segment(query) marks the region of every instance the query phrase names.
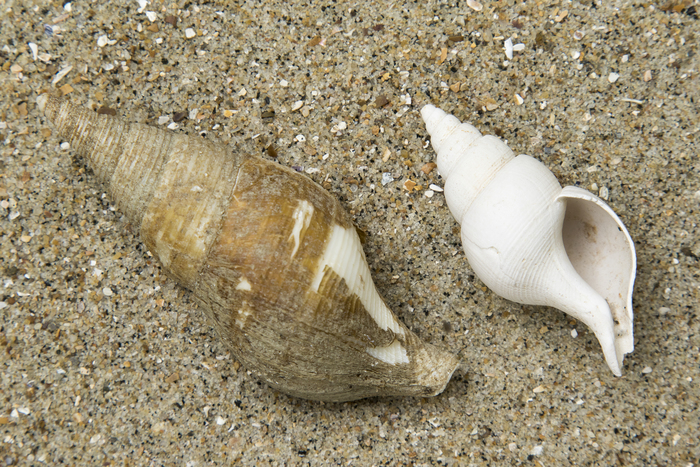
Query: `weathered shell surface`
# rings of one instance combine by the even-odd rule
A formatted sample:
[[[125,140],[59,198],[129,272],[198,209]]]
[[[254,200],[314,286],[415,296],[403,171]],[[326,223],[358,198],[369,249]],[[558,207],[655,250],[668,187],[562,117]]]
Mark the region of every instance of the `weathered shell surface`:
[[[471,266],[482,281],[499,295],[520,303],[555,307],[582,321],[595,332],[610,368],[619,377],[624,356],[634,350],[632,296],[636,267],[634,245],[623,223],[607,204],[593,194],[576,187],[562,188],[555,177],[544,164],[527,155],[516,156],[504,142],[493,136],[484,136],[474,127],[428,104],[421,111],[437,155],[438,170],[445,179],[445,196],[451,212],[462,228],[461,236],[465,252]]]
[[[420,340],[393,315],[375,289],[353,222],[334,197],[308,178],[272,162],[231,152],[228,147],[107,116],[81,109],[60,98],[43,95],[37,100],[49,119],[79,154],[83,155],[120,210],[136,225],[147,248],[159,259],[165,271],[181,285],[192,292],[223,341],[248,370],[282,392],[304,398],[328,401],[344,401],[373,396],[432,396],[442,392],[459,362],[454,356]]]

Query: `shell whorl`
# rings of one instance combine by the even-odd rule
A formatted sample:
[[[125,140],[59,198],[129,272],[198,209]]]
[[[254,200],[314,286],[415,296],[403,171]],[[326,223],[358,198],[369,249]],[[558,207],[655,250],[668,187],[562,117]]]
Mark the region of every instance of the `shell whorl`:
[[[460,224],[464,221],[466,212],[485,187],[490,184],[503,168],[515,159],[513,151],[500,139],[490,135],[483,136],[472,124],[462,123],[455,117],[432,105],[426,105],[421,111],[437,157],[438,170],[445,179],[445,195],[452,214]]]
[[[245,367],[272,386],[288,394],[316,400],[343,401],[373,396],[400,395],[429,396],[441,393],[459,363],[454,356],[420,340],[393,315],[374,286],[354,225],[338,201],[312,180],[275,163],[231,152],[228,147],[86,111],[58,98],[44,95],[38,98],[39,105],[104,184],[113,200],[139,229],[143,241],[171,277],[190,290],[219,335]]]
[[[60,133],[69,140],[73,149],[87,159],[87,163],[102,183],[117,206],[140,231],[142,239],[149,249],[181,284],[191,290],[195,286],[198,275],[206,260],[207,252],[218,233],[222,217],[230,199],[234,180],[242,158],[230,153],[224,148],[202,140],[168,132],[142,124],[126,123],[121,119],[107,115],[101,115],[72,105],[68,101],[48,95],[40,104],[49,119],[55,123]]]

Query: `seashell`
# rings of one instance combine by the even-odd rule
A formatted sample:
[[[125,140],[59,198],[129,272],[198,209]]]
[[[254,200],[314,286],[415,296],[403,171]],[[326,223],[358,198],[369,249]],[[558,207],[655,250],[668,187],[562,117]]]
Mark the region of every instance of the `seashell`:
[[[276,389],[293,396],[324,401],[347,401],[373,396],[433,396],[442,392],[459,362],[455,356],[422,341],[391,313],[375,288],[355,227],[337,200],[310,179],[276,163],[230,151],[228,147],[103,115],[73,106],[66,100],[44,94],[37,99],[39,106],[76,151],[84,157],[117,206],[137,228],[145,245],[159,260],[166,273],[191,292],[224,343],[247,369]]]
[[[636,266],[634,243],[622,222],[607,204],[590,192],[571,186],[563,188],[544,164],[527,155],[516,156],[506,144],[494,136],[484,136],[473,126],[431,105],[426,105],[421,112],[437,156],[438,170],[445,179],[445,197],[452,214],[461,225],[461,237],[468,261],[480,279],[496,293],[510,300],[526,304],[552,306],[583,322],[594,332],[602,347],[606,362],[615,375],[620,376],[624,355],[634,350],[632,297]]]

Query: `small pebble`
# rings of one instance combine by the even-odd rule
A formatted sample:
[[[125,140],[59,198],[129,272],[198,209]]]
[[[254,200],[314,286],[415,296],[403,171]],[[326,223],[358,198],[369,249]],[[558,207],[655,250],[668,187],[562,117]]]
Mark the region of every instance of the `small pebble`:
[[[431,190],[426,190],[424,194],[425,194],[426,197],[431,198],[432,198],[435,192]]]
[[[571,333],[572,338],[576,338],[578,335],[577,330],[572,328]]]
[[[382,158],[383,162],[387,162],[389,159],[391,155],[391,151],[387,148],[385,148],[384,153],[383,151]]]
[[[617,73],[613,73],[610,73],[608,77],[608,81],[611,83],[615,83],[619,78],[621,76]]]
[[[483,5],[479,2],[475,0],[467,0],[467,5],[472,9],[475,11],[482,11],[483,7]]]
[[[113,291],[108,287],[104,287],[102,290],[103,295],[107,296],[111,296],[113,295]]]
[[[430,190],[432,190],[436,192],[443,192],[444,190],[443,188],[434,184],[430,184],[429,186]]]
[[[191,28],[187,28],[185,31],[185,37],[188,39],[194,38],[196,35],[196,34],[195,30]]]
[[[288,87],[289,84],[287,80],[282,79],[281,81],[280,79],[280,86],[282,87],[286,87],[284,88]]]
[[[384,186],[393,181],[394,181],[394,178],[393,178],[391,173],[390,172],[386,172],[382,174],[382,178],[381,182],[383,186]]]
[[[643,375],[644,374],[649,374],[653,371],[651,367],[647,366],[642,370]]]

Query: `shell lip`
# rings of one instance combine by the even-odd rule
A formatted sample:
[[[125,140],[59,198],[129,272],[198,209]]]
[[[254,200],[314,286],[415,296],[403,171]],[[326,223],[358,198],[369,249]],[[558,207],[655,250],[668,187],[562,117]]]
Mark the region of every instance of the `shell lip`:
[[[603,200],[589,192],[578,187],[566,186],[555,199],[566,203],[566,212],[562,230],[563,240],[567,255],[577,273],[587,283],[608,302],[614,323],[614,333],[616,359],[621,368],[624,355],[634,351],[632,298],[636,273],[636,254],[633,240],[622,221]]]

